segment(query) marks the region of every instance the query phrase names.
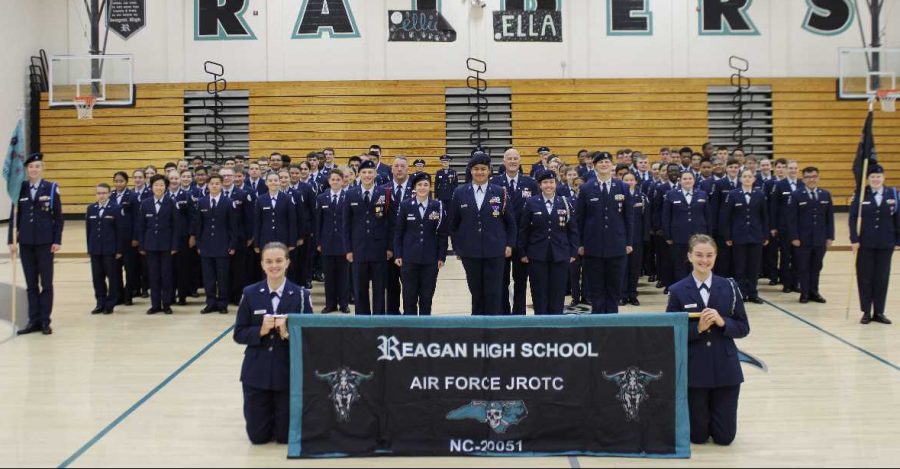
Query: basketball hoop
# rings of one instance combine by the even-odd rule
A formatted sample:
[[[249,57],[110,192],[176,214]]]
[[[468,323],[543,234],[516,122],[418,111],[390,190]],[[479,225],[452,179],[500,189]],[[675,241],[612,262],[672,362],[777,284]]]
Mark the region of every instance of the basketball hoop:
[[[93,109],[97,100],[95,96],[76,96],[74,99],[74,104],[78,112],[77,117],[80,120],[84,120],[93,119]]]
[[[886,89],[882,90],[877,90],[877,98],[880,103],[880,108],[882,112],[895,112],[895,103],[898,97],[900,97],[900,90],[896,89]]]

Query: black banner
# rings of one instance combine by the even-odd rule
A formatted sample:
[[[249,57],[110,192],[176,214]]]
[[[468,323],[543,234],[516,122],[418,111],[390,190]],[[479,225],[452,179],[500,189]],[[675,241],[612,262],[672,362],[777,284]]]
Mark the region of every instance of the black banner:
[[[542,318],[368,318],[316,316],[290,316],[292,367],[290,457],[397,455],[413,456],[434,455],[525,456],[570,454],[667,457],[689,457],[686,388],[686,315],[662,314]]]
[[[107,22],[108,28],[123,39],[126,40],[143,28],[146,24],[145,7],[145,0],[109,0]]]
[[[392,10],[388,12],[389,35],[388,40],[392,42],[454,42],[456,38],[456,31],[438,10],[410,10],[404,11]]]
[[[500,42],[562,42],[562,21],[561,12],[556,10],[537,10],[533,11],[513,10],[495,11],[493,19],[495,41]]]

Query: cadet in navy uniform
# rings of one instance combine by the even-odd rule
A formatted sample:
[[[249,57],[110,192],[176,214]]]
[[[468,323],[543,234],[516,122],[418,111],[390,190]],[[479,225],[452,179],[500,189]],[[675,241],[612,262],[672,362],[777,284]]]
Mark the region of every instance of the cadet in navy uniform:
[[[721,208],[724,203],[727,196],[730,192],[739,188],[740,182],[738,177],[740,170],[740,163],[735,159],[728,159],[726,169],[726,177],[720,179],[713,184],[713,192],[709,194],[711,205],[710,234],[717,240],[719,252],[717,257],[716,274],[725,277],[733,277],[733,251],[731,247],[727,246],[718,225],[721,212]]]
[[[133,297],[140,294],[140,278],[141,272],[134,228],[139,209],[139,203],[137,195],[127,187],[129,178],[126,172],[121,171],[116,173],[113,178],[114,185],[116,190],[112,192],[111,199],[115,202],[121,213],[121,217],[118,221],[119,227],[122,231],[126,243],[123,249],[123,256],[118,260],[120,293],[118,304],[129,306],[133,305]],[[124,283],[121,273],[124,269]]]
[[[177,297],[177,304],[182,306],[186,305],[186,298],[194,291],[193,284],[197,281],[191,275],[193,249],[189,244],[191,221],[194,209],[195,201],[191,194],[187,191],[180,189],[181,183],[179,175],[175,172],[169,172],[167,176],[169,183],[168,196],[174,201],[180,218],[179,223],[177,253],[173,260],[173,273],[176,279],[172,293],[174,302]]]
[[[401,270],[403,289],[403,305],[404,315],[414,315],[431,316],[432,302],[436,288],[438,273],[445,263],[448,249],[448,237],[444,206],[441,201],[431,199],[431,178],[427,173],[419,172],[412,176],[410,184],[415,189],[415,197],[401,202],[395,228],[393,240],[395,263]]]
[[[528,266],[534,310],[536,315],[553,314],[560,314],[564,313],[568,267],[576,260],[579,240],[576,228],[576,222],[570,200],[565,197],[557,195],[557,176],[555,172],[546,170],[536,176],[542,193],[526,200],[519,220],[518,251],[521,262]]]
[[[399,210],[402,202],[414,196],[414,191],[410,181],[408,170],[408,162],[405,157],[399,156],[394,159],[391,167],[393,176],[391,182],[380,187],[379,191],[385,194],[388,200],[386,213],[388,229],[388,246],[392,251],[393,235],[393,229],[397,219]],[[401,268],[389,261],[386,282],[386,313],[393,315],[400,315],[402,294]]]
[[[788,161],[787,168],[788,172],[787,177],[777,182],[774,186],[770,206],[771,223],[779,239],[780,245],[780,276],[784,293],[791,293],[798,290],[798,282],[796,268],[793,257],[794,249],[788,236],[781,235],[787,231],[787,208],[792,194],[797,191],[805,189],[803,182],[798,179],[799,167],[797,161]]]
[[[472,177],[471,183],[456,189],[448,211],[448,221],[454,250],[461,259],[466,273],[467,282],[472,298],[472,315],[501,315],[501,295],[505,260],[511,256],[516,240],[516,222],[508,205],[508,196],[504,188],[488,183],[491,172],[491,160],[483,151],[474,152],[466,170]]]
[[[632,253],[628,255],[627,275],[624,279],[624,289],[618,305],[623,306],[627,305],[640,306],[637,288],[643,265],[643,258],[646,254],[644,247],[645,242],[649,240],[650,234],[651,211],[648,197],[638,188],[641,184],[635,174],[628,173],[623,176],[623,181],[628,187],[633,202],[634,214],[633,236],[635,241]]]
[[[505,173],[491,178],[491,184],[506,188],[508,199],[508,207],[517,223],[521,219],[526,201],[542,192],[534,178],[520,174],[521,156],[517,150],[511,148],[506,151],[503,158]],[[512,256],[505,262],[504,275],[504,288],[500,291],[502,312],[506,314],[525,315],[529,266],[521,261],[525,256],[514,247]],[[512,297],[512,305],[510,305],[510,287],[511,279],[513,288]],[[542,169],[535,174],[541,174],[545,171]]]
[[[885,316],[886,297],[888,289],[893,252],[900,244],[900,211],[898,207],[900,197],[896,188],[884,186],[884,169],[876,164],[868,168],[868,185],[862,203],[862,222],[861,231],[857,229],[859,205],[858,196],[851,202],[849,221],[851,243],[857,254],[856,268],[858,288],[862,313],[861,324],[867,324],[872,321],[891,324],[890,320]]]
[[[151,315],[161,312],[172,315],[171,305],[173,286],[173,260],[178,248],[180,218],[174,200],[167,196],[167,182],[164,176],[157,175],[151,178],[150,184],[153,195],[142,202],[140,208],[140,215],[136,221],[136,228],[140,252],[147,259],[151,296],[151,308],[146,312]]]
[[[590,289],[592,309],[593,314],[618,313],[618,302],[621,295],[622,279],[626,271],[627,255],[633,251],[633,203],[624,183],[612,179],[613,164],[611,155],[606,152],[595,152],[592,157],[597,178],[582,186],[575,208],[577,216],[580,239],[579,255],[584,256],[584,267],[586,282]]]
[[[348,300],[349,296],[349,265],[346,258],[346,252],[344,240],[343,209],[346,202],[346,197],[343,188],[343,171],[338,168],[332,168],[329,174],[329,180],[330,190],[319,195],[318,199],[315,225],[318,230],[315,237],[318,244],[317,249],[322,256],[323,261],[325,296],[325,306],[322,312],[324,314],[340,310],[343,314],[349,314]]]
[[[240,377],[243,389],[246,430],[251,443],[259,445],[275,441],[282,444],[287,443],[289,426],[289,395],[290,373],[289,337],[285,315],[291,313],[313,314],[310,292],[286,280],[287,269],[290,263],[288,247],[280,243],[271,243],[263,247],[261,264],[267,279],[244,288],[236,319],[233,337],[236,343],[246,345]]]
[[[209,180],[209,195],[199,199],[193,217],[191,231],[191,244],[196,246],[202,261],[203,281],[206,298],[206,306],[201,311],[201,315],[216,312],[228,314],[230,261],[239,247],[240,239],[238,235],[238,212],[233,201],[222,192],[222,176],[212,176]]]
[[[744,380],[734,340],[749,335],[750,329],[743,302],[736,286],[731,280],[712,274],[716,258],[716,244],[708,235],[697,235],[691,239],[688,254],[693,267],[693,273],[670,288],[667,312],[701,313],[699,320],[690,320],[688,331],[688,401],[689,405],[691,442],[695,444],[705,444],[711,436],[716,445],[730,445],[735,438],[737,427],[737,410],[741,384]]]
[[[230,200],[234,209],[233,216],[235,220],[236,230],[234,234],[236,238],[235,253],[229,256],[228,302],[235,305],[239,304],[244,286],[248,283],[246,266],[247,262],[246,242],[247,238],[245,225],[251,225],[250,217],[246,216],[248,192],[240,186],[244,186],[243,181],[243,174],[229,168],[223,168],[219,173],[222,178],[222,193],[226,201]],[[239,179],[242,184],[238,185]]]
[[[256,252],[261,254],[261,248],[272,242],[277,242],[287,245],[292,252],[298,241],[297,220],[297,213],[294,200],[290,194],[279,191],[280,185],[279,174],[271,173],[266,178],[266,184],[268,192],[258,197],[256,202],[255,211],[254,233],[253,238]]]
[[[665,197],[661,215],[662,227],[668,247],[668,254],[671,258],[671,267],[669,287],[687,274],[690,270],[687,258],[688,244],[691,237],[697,234],[710,234],[710,226],[712,226],[712,210],[707,193],[695,188],[695,175],[689,171],[684,171],[681,176],[680,188],[670,191]]]
[[[122,225],[122,212],[115,202],[110,200],[111,187],[107,184],[101,183],[96,186],[97,203],[88,206],[86,213],[86,236],[87,248],[91,263],[92,277],[96,306],[90,314],[112,314],[118,301],[121,278],[118,272],[117,260],[122,258],[124,249],[131,240],[131,232]]]
[[[795,249],[794,257],[800,284],[800,303],[812,301],[818,303],[826,303],[819,290],[819,280],[826,251],[833,243],[835,232],[833,202],[830,192],[819,188],[819,170],[814,167],[807,167],[803,171],[805,189],[797,191],[791,196],[791,201],[787,209],[787,235]]]
[[[53,281],[53,266],[54,254],[60,250],[64,223],[60,196],[57,184],[42,179],[43,171],[43,153],[34,153],[27,157],[25,163],[27,180],[23,181],[19,193],[18,207],[15,211],[16,221],[17,237],[14,241],[12,222],[8,234],[8,246],[11,253],[19,251],[27,286],[29,322],[26,327],[17,333],[21,335],[40,331],[45,335],[52,335],[51,318],[54,298]]]
[[[360,166],[361,185],[351,188],[347,191],[343,208],[343,226],[346,260],[352,264],[354,284],[355,315],[383,315],[385,311],[385,293],[388,262],[393,256],[389,246],[389,222],[387,218],[390,208],[391,198],[387,196],[385,189],[375,185],[376,175],[375,163],[370,160],[363,162]]]
[[[758,294],[758,283],[762,265],[763,247],[768,244],[769,222],[766,196],[761,189],[754,187],[756,177],[753,171],[748,169],[741,172],[740,179],[741,187],[727,194],[720,210],[719,229],[722,237],[733,250],[734,277],[739,284],[743,300],[759,304],[763,303]]]
[[[442,169],[438,170],[435,176],[435,198],[447,206],[452,198],[453,194],[459,183],[457,172],[449,167],[452,158],[449,155],[445,154],[440,157]]]
[[[655,234],[655,248],[657,259],[657,265],[658,279],[657,288],[665,288],[666,293],[669,286],[677,280],[672,278],[673,270],[669,246],[662,224],[662,210],[668,193],[678,188],[681,175],[680,167],[675,164],[665,165],[665,177],[663,181],[653,186],[653,194],[651,195],[652,211],[651,215],[652,227]]]

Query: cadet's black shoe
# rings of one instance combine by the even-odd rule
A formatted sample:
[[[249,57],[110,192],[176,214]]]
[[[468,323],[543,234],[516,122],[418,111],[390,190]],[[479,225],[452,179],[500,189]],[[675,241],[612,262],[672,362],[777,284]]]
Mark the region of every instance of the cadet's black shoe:
[[[171,307],[167,307],[162,310],[162,312],[166,315],[172,315],[173,313]]]
[[[208,307],[204,307],[200,312],[201,316],[202,315],[213,313],[218,311],[217,308],[215,308],[207,306]]]
[[[99,307],[98,307],[91,311],[92,316],[93,315],[101,314],[104,311],[103,308]]]
[[[307,290],[311,290],[312,288],[312,282],[306,282],[304,285],[304,286]]]
[[[653,283],[657,281],[657,279],[656,275],[650,275],[648,278],[648,282],[651,283]]]
[[[178,300],[177,305],[182,306],[186,306],[187,304],[187,303],[186,299],[179,299],[179,302]]]
[[[657,281],[656,285],[655,283],[655,288],[663,288],[663,285],[661,281]]]
[[[148,315],[153,315],[158,313],[162,311],[152,307],[148,309],[146,313]]]
[[[42,327],[42,334],[46,336],[47,335],[52,335],[53,331],[49,324],[47,325]]]
[[[149,293],[145,292],[142,292],[140,296],[145,299],[148,298],[149,298]]]
[[[629,305],[629,301],[627,299],[623,298],[618,301],[619,306],[625,306]]]
[[[785,286],[784,288],[783,286],[782,292],[788,294],[793,293],[794,291],[791,287],[787,286]]]
[[[640,304],[639,300],[635,297],[630,299],[630,304],[634,306],[640,306]]]
[[[337,309],[335,308],[326,307],[321,310],[321,314],[328,314],[337,311]]]
[[[872,319],[872,321],[881,323],[887,325],[893,324],[892,323],[889,319],[882,315],[875,315]]]
[[[768,283],[769,286],[775,286],[779,284],[780,283],[776,280],[770,280]]]
[[[104,315],[110,315],[114,313],[114,309],[108,309],[103,312]]]
[[[228,314],[229,312],[227,307],[224,307],[219,309],[219,314]]]
[[[805,304],[809,303],[810,299],[806,296],[801,296],[799,300],[799,301],[801,304]]]
[[[866,314],[864,314],[860,321],[860,323],[865,325],[870,323],[871,322],[871,318],[867,312]]]
[[[756,304],[764,304],[763,300],[760,298],[756,296],[752,296],[754,297],[749,297],[747,301]]]
[[[344,314],[351,314],[350,308],[349,307],[345,307],[341,309],[340,312]]]
[[[38,324],[28,324],[26,327],[17,331],[17,335],[25,335],[40,331],[42,330],[41,326]]]
[[[124,303],[125,306],[133,306],[133,300],[126,300]]]
[[[810,295],[809,300],[818,303],[823,304],[827,303],[826,299],[823,297],[818,293],[815,293]]]

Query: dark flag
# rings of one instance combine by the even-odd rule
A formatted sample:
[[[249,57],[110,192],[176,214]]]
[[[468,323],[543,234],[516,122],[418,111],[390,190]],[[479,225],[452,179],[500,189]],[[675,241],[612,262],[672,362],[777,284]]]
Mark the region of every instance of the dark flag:
[[[878,163],[872,128],[873,122],[873,111],[870,110],[865,123],[853,166],[853,170],[855,177],[855,194],[858,194],[866,176],[863,172],[865,162],[867,159],[869,167]]]

